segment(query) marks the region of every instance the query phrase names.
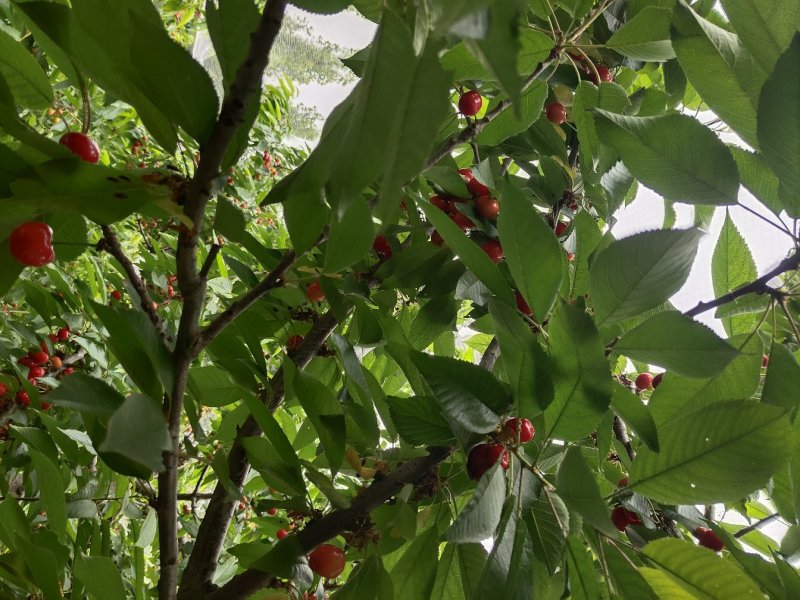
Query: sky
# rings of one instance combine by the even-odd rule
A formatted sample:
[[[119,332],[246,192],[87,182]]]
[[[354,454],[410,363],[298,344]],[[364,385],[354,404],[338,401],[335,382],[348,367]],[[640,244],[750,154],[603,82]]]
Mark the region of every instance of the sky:
[[[740,207],[734,206],[729,208],[732,220],[742,234],[750,249],[760,275],[768,271],[787,255],[792,246],[791,238]],[[687,311],[701,301],[714,299],[711,275],[711,259],[725,216],[725,209],[717,209],[708,231],[701,241],[690,276],[681,290],[672,297],[672,301],[678,310]],[[374,35],[375,25],[354,12],[344,12],[329,16],[313,15],[289,6],[289,13],[304,18],[312,27],[314,34],[346,47],[358,50],[368,45]],[[634,201],[617,212],[613,232],[618,239],[650,229],[661,229],[664,216],[664,204],[660,196],[641,185]],[[313,84],[299,86],[299,101],[316,108],[325,117],[334,107],[345,98],[355,84],[348,85],[332,84],[325,85]],[[739,202],[771,219],[776,220],[749,192],[740,187]],[[693,223],[693,208],[686,205],[676,205],[676,228],[690,227]],[[786,525],[774,521],[762,529],[768,535],[780,541],[786,530]],[[713,317],[713,310],[697,318],[724,337],[724,331],[720,322]],[[735,135],[723,134],[723,139],[727,142],[745,146]],[[746,523],[740,516],[729,514],[726,522]]]

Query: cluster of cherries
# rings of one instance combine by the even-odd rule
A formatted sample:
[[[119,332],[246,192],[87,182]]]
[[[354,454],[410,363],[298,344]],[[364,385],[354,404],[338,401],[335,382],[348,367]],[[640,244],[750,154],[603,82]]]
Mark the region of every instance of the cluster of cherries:
[[[631,525],[642,525],[642,521],[636,513],[618,504],[612,511],[611,518],[614,525],[619,531],[624,532]],[[717,534],[711,529],[704,527],[698,527],[693,530],[693,534],[698,540],[698,544],[714,551],[719,552],[723,550],[724,544]],[[618,487],[624,487],[628,485],[629,480],[627,476],[619,480]]]
[[[480,479],[486,471],[499,461],[502,469],[507,470],[510,463],[510,457],[506,444],[514,444],[518,440],[522,444],[530,442],[534,438],[535,430],[530,420],[523,418],[514,417],[506,421],[496,441],[477,444],[470,450],[467,460],[467,471],[470,478],[476,481]]]
[[[32,385],[37,386],[40,378],[45,377],[48,373],[47,364],[56,373],[66,376],[71,375],[74,371],[72,366],[63,367],[62,357],[58,355],[50,355],[46,342],[42,340],[38,349],[34,349],[18,359],[18,363],[28,368],[27,380]],[[30,405],[30,395],[21,386],[14,395],[14,400],[18,406],[26,407]],[[70,336],[70,331],[68,327],[58,329],[57,333],[48,334],[50,341],[54,344],[68,340]],[[0,403],[4,403],[10,391],[6,384],[0,383]],[[48,410],[51,406],[50,402],[42,401],[40,406],[44,410]]]
[[[11,233],[9,239],[10,254],[21,264],[25,266],[40,267],[55,261],[55,253],[53,249],[53,230],[48,224],[40,221],[29,221],[18,226]],[[99,148],[93,140],[81,132],[69,132],[60,138],[60,143],[82,159],[91,163],[96,163],[99,159]]]

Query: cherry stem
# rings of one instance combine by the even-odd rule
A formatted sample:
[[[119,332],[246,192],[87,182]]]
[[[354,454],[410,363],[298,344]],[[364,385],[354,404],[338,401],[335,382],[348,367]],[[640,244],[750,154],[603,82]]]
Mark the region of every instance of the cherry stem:
[[[76,246],[89,247],[93,248],[96,247],[96,244],[93,244],[81,242],[71,242],[57,241],[53,241],[51,245],[56,246]]]

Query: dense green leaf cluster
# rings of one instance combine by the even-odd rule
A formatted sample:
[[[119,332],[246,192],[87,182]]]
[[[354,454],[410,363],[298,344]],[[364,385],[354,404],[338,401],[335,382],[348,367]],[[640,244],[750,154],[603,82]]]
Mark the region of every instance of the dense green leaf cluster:
[[[329,116],[313,151],[291,146],[292,80],[264,85],[265,57],[274,51],[286,75],[286,42],[277,42],[286,4],[283,0],[51,1],[0,1],[0,597],[207,599],[328,597],[357,600],[489,598],[798,598],[800,512],[797,383],[800,379],[797,285],[800,203],[800,8],[795,0],[295,0],[292,5],[314,13],[335,14],[351,6],[377,25],[373,43],[341,62],[359,79],[352,92]],[[793,251],[776,266],[761,274],[733,209],[745,189],[757,199],[761,217],[793,239]],[[56,262],[26,269],[9,241],[20,224],[41,220],[52,227]],[[645,186],[665,213],[663,228],[615,238],[615,214]],[[682,313],[671,301],[696,268],[708,273],[715,296]],[[306,557],[325,541],[343,549],[348,565],[336,579],[322,580]],[[81,129],[100,144],[100,164],[83,162],[57,141],[65,131]],[[726,213],[709,265],[695,262],[714,211]],[[483,99],[476,115],[458,113],[458,99],[472,89]],[[512,417],[529,420],[536,432],[531,442],[505,423]],[[694,213],[692,227],[674,228],[679,203]],[[776,519],[785,525],[778,539],[759,528]],[[324,63],[318,81],[340,74],[341,66]],[[703,312],[719,318],[717,330],[695,320]],[[546,116],[556,102],[566,111],[566,122]]]

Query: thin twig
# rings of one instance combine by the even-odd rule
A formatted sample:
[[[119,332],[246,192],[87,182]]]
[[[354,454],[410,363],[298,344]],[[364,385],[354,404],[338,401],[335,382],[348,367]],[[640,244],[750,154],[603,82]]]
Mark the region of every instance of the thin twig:
[[[781,261],[777,266],[761,277],[755,280],[711,301],[698,303],[695,307],[685,313],[688,316],[693,317],[724,304],[732,302],[741,297],[750,293],[763,294],[767,294],[780,299],[780,292],[767,285],[769,281],[778,276],[789,271],[796,270],[800,265],[800,253],[796,253],[791,256]]]
[[[200,279],[207,279],[209,273],[217,256],[221,250],[221,246],[218,244],[212,244],[209,250],[209,252],[199,272]]]
[[[124,252],[116,235],[109,226],[103,225],[101,228],[103,235],[103,239],[102,248],[117,259],[121,265],[140,300],[140,306],[161,336],[165,337],[163,323],[157,312],[153,306],[153,301],[150,295],[138,269],[127,256]]]

